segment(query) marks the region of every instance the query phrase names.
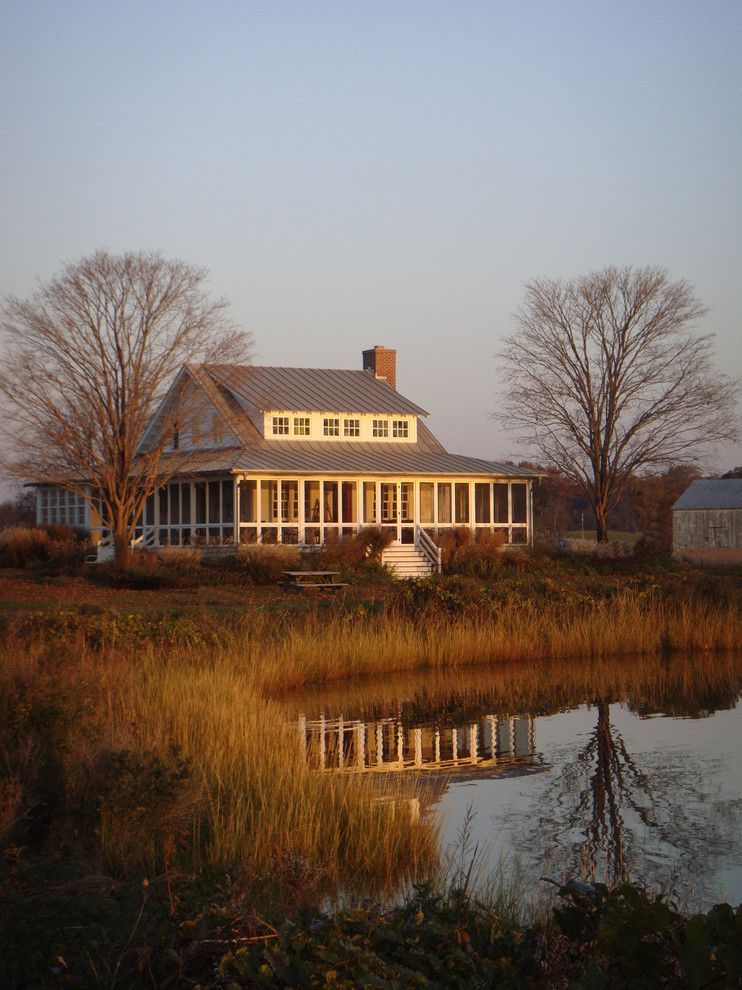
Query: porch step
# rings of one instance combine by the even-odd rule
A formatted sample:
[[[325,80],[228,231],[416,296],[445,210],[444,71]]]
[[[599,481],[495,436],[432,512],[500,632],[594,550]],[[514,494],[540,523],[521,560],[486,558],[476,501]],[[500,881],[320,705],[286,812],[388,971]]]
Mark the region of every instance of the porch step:
[[[429,576],[432,570],[431,563],[422,551],[412,544],[403,544],[395,542],[384,549],[382,556],[382,563],[390,568],[397,578],[424,578]]]

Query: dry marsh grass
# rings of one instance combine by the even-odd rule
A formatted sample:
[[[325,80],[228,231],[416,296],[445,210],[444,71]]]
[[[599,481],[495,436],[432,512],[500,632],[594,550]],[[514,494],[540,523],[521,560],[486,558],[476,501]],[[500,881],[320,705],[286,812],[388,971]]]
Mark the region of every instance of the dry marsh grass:
[[[18,768],[25,787],[2,817],[16,825],[30,822],[52,762],[56,772],[55,794],[43,796],[51,818],[45,842],[53,844],[59,835],[80,837],[78,856],[86,856],[92,866],[119,876],[156,875],[170,871],[194,875],[205,868],[235,870],[248,890],[282,891],[295,902],[305,894],[332,890],[341,881],[387,890],[433,866],[439,850],[435,825],[396,816],[394,827],[375,781],[316,774],[306,766],[295,729],[288,725],[285,711],[262,696],[250,671],[224,654],[205,659],[180,648],[163,653],[152,647],[129,655],[118,650],[104,658],[91,651],[52,660],[39,649],[5,647],[0,666],[0,689],[8,709],[16,712],[2,727],[3,775],[10,779],[9,763],[23,761],[23,753],[37,754]]]
[[[391,672],[486,664],[498,665],[527,660],[540,661],[569,658],[605,658],[638,655],[656,656],[674,652],[700,653],[734,651],[742,640],[742,623],[737,607],[690,601],[673,606],[627,593],[605,602],[597,601],[588,608],[527,607],[485,616],[433,614],[420,619],[400,615],[380,621],[366,617],[342,616],[328,622],[326,617],[317,614],[277,631],[269,617],[261,617],[229,636],[226,648],[253,670],[256,681],[269,694],[295,690],[311,684],[370,675],[387,675]]]

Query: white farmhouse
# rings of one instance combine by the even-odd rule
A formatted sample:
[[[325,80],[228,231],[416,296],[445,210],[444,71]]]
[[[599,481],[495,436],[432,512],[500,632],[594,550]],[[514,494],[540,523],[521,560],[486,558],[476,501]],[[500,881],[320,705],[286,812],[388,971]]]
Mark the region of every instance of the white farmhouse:
[[[179,396],[178,426],[169,438],[168,450],[188,467],[148,499],[136,536],[150,546],[273,544],[318,545],[332,533],[340,537],[356,533],[361,527],[378,526],[391,530],[395,545],[427,569],[436,563],[429,537],[455,527],[468,527],[475,539],[479,533],[501,533],[506,544],[529,545],[533,530],[532,484],[537,472],[447,452],[423,422],[428,413],[396,390],[396,351],[379,345],[363,353],[363,370],[246,366],[184,366],[169,394]],[[38,487],[37,522],[61,522],[88,527],[100,538],[101,524],[80,499],[60,488]],[[149,445],[166,419],[167,397],[160,414],[154,417],[142,442]]]

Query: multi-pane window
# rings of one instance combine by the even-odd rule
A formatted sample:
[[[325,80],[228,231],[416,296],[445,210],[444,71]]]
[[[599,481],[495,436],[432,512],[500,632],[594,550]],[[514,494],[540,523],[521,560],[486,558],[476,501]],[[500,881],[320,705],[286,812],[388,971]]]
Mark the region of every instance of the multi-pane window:
[[[372,424],[372,433],[373,437],[389,437],[389,422],[385,419],[373,419]]]
[[[407,420],[398,420],[392,420],[392,435],[396,438],[407,438],[409,435],[409,426]]]
[[[333,418],[323,418],[323,436],[339,436],[339,418]]]
[[[74,527],[84,527],[86,522],[86,500],[81,496],[61,488],[52,487],[40,489],[40,520],[41,524],[57,523]]]
[[[289,416],[272,416],[272,431],[274,435],[289,435]]]
[[[219,416],[215,416],[212,421],[212,436],[214,444],[218,446],[222,444],[223,440],[223,424],[221,419]]]
[[[343,424],[343,435],[347,437],[360,437],[360,420],[356,418],[352,418],[350,419],[344,419]]]
[[[293,422],[293,434],[299,436],[310,436],[310,418],[308,417],[298,416],[300,417],[294,417]]]

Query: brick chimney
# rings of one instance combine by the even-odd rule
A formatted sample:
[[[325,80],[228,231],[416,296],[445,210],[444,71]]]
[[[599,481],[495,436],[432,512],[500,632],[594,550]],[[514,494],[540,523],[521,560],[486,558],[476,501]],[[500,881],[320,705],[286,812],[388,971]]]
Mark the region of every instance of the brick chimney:
[[[396,390],[396,349],[390,349],[380,345],[375,345],[375,348],[362,351],[363,361],[363,370],[371,373],[378,379],[386,380],[390,386]]]

